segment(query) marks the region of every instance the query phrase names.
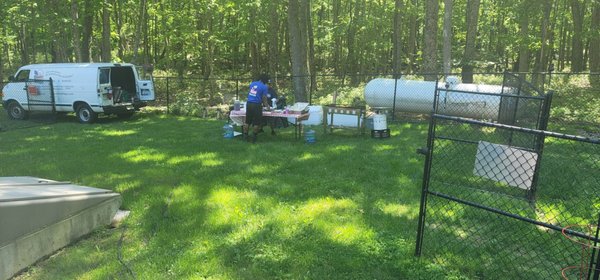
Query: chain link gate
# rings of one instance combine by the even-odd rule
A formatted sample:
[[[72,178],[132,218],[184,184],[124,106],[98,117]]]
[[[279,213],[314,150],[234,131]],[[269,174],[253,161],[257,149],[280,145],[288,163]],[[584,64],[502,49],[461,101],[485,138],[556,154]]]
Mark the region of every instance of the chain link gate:
[[[525,87],[531,86],[510,75],[519,85],[506,83],[506,91],[495,95],[501,99],[497,120],[479,120],[442,114],[444,101],[451,92],[436,92],[435,112],[430,119],[428,147],[419,151],[426,155],[415,255],[430,258],[436,262],[459,269],[471,277],[486,279],[558,279],[565,268],[580,267],[569,271],[570,277],[580,279],[598,279],[600,267],[598,253],[598,227],[600,216],[600,141],[593,139],[545,131],[552,94],[544,95],[535,90],[521,91]],[[583,255],[583,249],[570,239],[586,240],[590,245]],[[595,230],[577,231],[573,225],[592,225]],[[476,95],[481,94],[461,92],[466,104],[469,94]]]
[[[29,80],[25,82],[25,93],[27,97],[27,101],[28,111],[31,111],[33,109],[41,111],[46,111],[56,113],[56,106],[54,88],[52,79],[47,80]]]

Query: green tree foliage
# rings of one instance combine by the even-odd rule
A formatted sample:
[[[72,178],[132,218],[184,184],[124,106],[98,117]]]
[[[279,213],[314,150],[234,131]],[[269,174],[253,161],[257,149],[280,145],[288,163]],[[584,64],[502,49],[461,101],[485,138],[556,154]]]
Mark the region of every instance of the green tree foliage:
[[[3,81],[18,67],[27,63],[98,61],[108,57],[117,62],[133,62],[137,64],[154,64],[156,69],[181,77],[192,75],[206,79],[216,76],[244,76],[267,71],[280,76],[292,74],[287,0],[112,0],[101,2],[89,0],[52,0],[30,1],[3,0],[0,4],[0,74]],[[491,0],[481,1],[476,29],[469,29],[467,18],[469,0],[454,0],[452,7],[452,71],[457,72],[460,66],[469,65],[475,73],[525,69],[542,73],[553,63],[558,71],[587,71],[595,67],[598,18],[597,1],[569,0]],[[310,74],[334,74],[341,77],[351,77],[350,82],[357,83],[374,74],[442,72],[442,10],[437,17],[437,28],[426,30],[425,24],[432,16],[425,13],[425,1],[409,0],[313,0],[309,2],[307,48]],[[475,51],[464,52],[467,45],[467,30],[476,30]],[[433,35],[436,39],[432,46],[423,42],[426,34]],[[427,69],[424,64],[424,50],[428,52]],[[110,31],[103,27],[108,19],[110,23]],[[101,52],[110,46],[110,55]],[[110,13],[109,19],[103,16],[103,11]],[[441,0],[428,1],[440,4]]]

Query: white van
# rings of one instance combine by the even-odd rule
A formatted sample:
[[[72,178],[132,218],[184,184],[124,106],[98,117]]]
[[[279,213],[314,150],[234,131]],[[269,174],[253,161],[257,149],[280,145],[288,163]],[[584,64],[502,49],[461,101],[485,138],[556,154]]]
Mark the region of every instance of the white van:
[[[11,119],[26,119],[29,112],[37,111],[56,112],[75,112],[81,123],[91,123],[95,121],[99,113],[108,114],[115,114],[121,117],[129,117],[140,108],[146,106],[146,102],[154,100],[154,91],[152,79],[141,80],[134,64],[118,63],[61,63],[59,64],[34,64],[21,67],[14,76],[10,77],[9,82],[2,90],[2,97],[3,105]]]

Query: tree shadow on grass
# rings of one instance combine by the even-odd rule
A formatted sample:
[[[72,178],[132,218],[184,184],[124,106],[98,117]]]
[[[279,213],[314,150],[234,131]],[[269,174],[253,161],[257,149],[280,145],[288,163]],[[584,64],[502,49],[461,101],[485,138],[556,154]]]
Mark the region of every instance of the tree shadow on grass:
[[[419,188],[414,179],[420,176],[422,161],[414,152],[421,143],[413,138],[423,139],[422,127],[407,127],[387,141],[330,135],[313,145],[294,140],[290,131],[280,137],[265,137],[253,145],[237,139],[227,140],[222,139],[221,122],[159,116],[150,116],[123,122],[102,122],[89,126],[62,124],[49,130],[32,131],[27,143],[9,157],[32,154],[41,167],[29,175],[115,190],[123,196],[123,208],[132,210],[122,250],[124,260],[139,277],[182,277],[223,275],[235,278],[247,278],[244,270],[257,277],[278,278],[300,277],[315,278],[325,275],[340,278],[396,278],[399,274],[398,263],[412,262],[412,241],[416,218],[413,209],[418,208]],[[337,221],[320,227],[297,221],[305,216],[294,213],[293,208],[309,212],[321,205],[350,204],[346,210],[314,218],[321,224],[330,219]],[[351,241],[337,240],[330,235],[338,230],[351,232],[356,226],[366,245],[347,237]],[[294,219],[297,229],[289,236],[278,233],[287,227],[279,219]],[[216,208],[213,204],[223,199],[234,201]],[[66,161],[54,160],[64,153],[73,153]],[[280,217],[271,215],[269,211],[282,211],[286,213]],[[80,248],[85,251],[94,250],[90,243]],[[115,272],[104,272],[99,274],[115,278]],[[7,168],[1,170],[6,174],[19,168]],[[58,264],[69,260],[57,258]],[[40,152],[39,146],[45,146],[47,150]],[[255,226],[250,230],[244,231],[246,226]]]

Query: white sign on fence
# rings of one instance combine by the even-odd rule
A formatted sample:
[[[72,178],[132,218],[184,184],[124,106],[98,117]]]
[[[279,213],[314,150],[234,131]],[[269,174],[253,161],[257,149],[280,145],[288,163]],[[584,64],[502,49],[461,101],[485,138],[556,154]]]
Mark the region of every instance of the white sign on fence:
[[[504,145],[491,143],[483,141],[479,141],[473,173],[477,176],[479,176],[526,190],[531,188],[534,172],[538,156],[537,153],[527,151],[511,147]]]

